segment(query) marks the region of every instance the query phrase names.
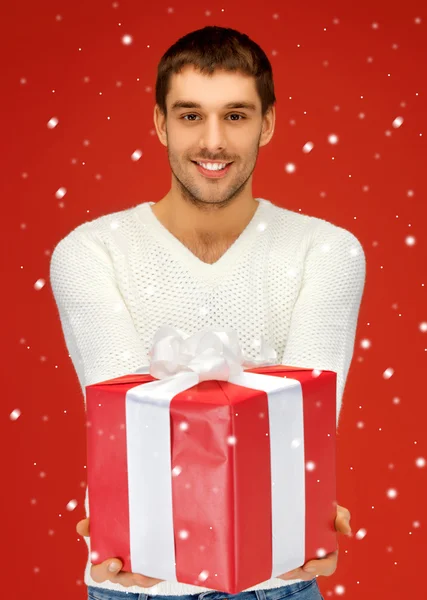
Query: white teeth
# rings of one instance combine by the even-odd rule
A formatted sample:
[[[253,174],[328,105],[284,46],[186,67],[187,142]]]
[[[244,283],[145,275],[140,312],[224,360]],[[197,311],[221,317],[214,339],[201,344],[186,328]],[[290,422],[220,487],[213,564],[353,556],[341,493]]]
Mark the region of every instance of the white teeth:
[[[215,163],[202,163],[198,162],[197,164],[198,164],[206,169],[211,170],[220,170],[226,167],[227,165],[227,163],[221,163],[223,164]]]

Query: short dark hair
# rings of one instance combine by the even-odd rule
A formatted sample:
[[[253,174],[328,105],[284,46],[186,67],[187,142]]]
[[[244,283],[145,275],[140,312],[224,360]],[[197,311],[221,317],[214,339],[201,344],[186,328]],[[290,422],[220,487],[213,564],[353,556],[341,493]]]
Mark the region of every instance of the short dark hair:
[[[255,77],[257,90],[261,103],[262,117],[276,101],[271,63],[262,48],[245,34],[233,29],[217,26],[207,26],[201,29],[193,31],[178,39],[163,55],[158,65],[155,93],[158,106],[163,114],[167,116],[166,97],[170,90],[171,75],[178,73],[187,65],[193,65],[202,73],[213,74],[216,69],[222,69],[230,72],[237,71]]]

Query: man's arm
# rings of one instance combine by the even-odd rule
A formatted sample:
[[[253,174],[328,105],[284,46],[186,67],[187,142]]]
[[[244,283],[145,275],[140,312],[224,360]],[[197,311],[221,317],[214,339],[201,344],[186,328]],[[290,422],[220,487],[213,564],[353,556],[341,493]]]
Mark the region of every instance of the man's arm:
[[[52,254],[50,265],[50,277],[52,289],[58,309],[66,345],[79,380],[86,404],[85,386],[128,373],[142,366],[145,353],[131,316],[116,283],[112,261],[101,241],[88,232],[74,230],[58,243]],[[91,565],[90,576],[95,582],[111,581],[125,586],[138,585],[144,587],[151,587],[161,581],[136,573],[120,572],[123,565],[119,558],[110,558],[97,565]],[[89,519],[78,522],[81,529],[77,531],[83,536],[88,549],[88,555],[91,556],[91,542],[89,534]],[[85,502],[86,517],[89,517],[89,506],[88,487],[86,487]],[[108,566],[111,562],[118,563],[114,572],[108,572]]]
[[[326,222],[322,222],[314,236],[306,257],[301,288],[292,313],[290,329],[282,361],[284,365],[311,367],[321,370],[331,370],[337,372],[337,426],[342,402],[342,396],[353,353],[358,315],[365,282],[366,270],[366,261],[363,248],[357,238],[350,232],[342,228],[338,228]]]
[[[85,398],[85,386],[130,372],[140,367],[144,360],[145,352],[131,316],[116,283],[112,262],[105,247],[95,235],[86,231],[74,230],[59,242],[52,253],[50,264],[50,279],[61,322],[65,342]]]

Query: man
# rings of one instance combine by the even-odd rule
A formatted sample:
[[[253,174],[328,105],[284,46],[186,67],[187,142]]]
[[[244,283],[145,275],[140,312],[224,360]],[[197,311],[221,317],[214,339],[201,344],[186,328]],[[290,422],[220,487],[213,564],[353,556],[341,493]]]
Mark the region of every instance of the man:
[[[51,280],[67,346],[84,395],[86,385],[134,371],[145,363],[154,332],[162,325],[168,324],[192,333],[207,327],[230,327],[237,332],[247,355],[254,359],[264,337],[276,348],[279,363],[337,371],[337,423],[345,382],[352,356],[359,308],[365,282],[365,255],[355,235],[322,219],[299,214],[252,196],[252,177],[259,149],[270,142],[275,128],[275,97],[270,63],[260,47],[243,34],[228,28],[206,27],[182,38],[164,54],[158,68],[154,122],[159,140],[167,149],[171,173],[171,188],[159,202],[149,202],[81,224],[56,245],[51,262]],[[86,564],[85,580],[90,594],[95,588],[108,590],[108,599],[115,597],[113,592],[131,592],[162,596],[209,594],[209,588],[159,580],[140,574],[121,572],[122,561],[111,558],[98,565]],[[321,598],[315,577],[334,573],[337,563],[337,552],[249,589],[257,595],[261,589],[269,599],[281,589],[298,596],[309,584],[313,586],[311,598]],[[335,526],[338,532],[350,534],[350,511],[338,505]],[[90,548],[88,517],[76,526]],[[110,573],[108,568],[113,562],[117,567]]]

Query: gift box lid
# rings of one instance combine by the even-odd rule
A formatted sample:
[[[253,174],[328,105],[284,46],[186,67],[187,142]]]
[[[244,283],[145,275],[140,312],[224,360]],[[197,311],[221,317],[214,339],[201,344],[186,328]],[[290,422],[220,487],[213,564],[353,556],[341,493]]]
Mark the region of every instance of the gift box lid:
[[[86,389],[96,387],[94,386],[115,385],[122,384],[126,385],[139,384],[156,380],[157,379],[148,373],[131,373],[122,376],[98,382],[85,386]],[[249,369],[244,369],[244,372],[263,374],[267,375],[276,373],[281,374],[284,372],[299,372],[303,371],[308,372],[312,372],[315,368],[300,367],[285,365],[272,365],[256,367],[253,367]],[[328,370],[323,369],[318,372],[337,374],[333,371]]]

